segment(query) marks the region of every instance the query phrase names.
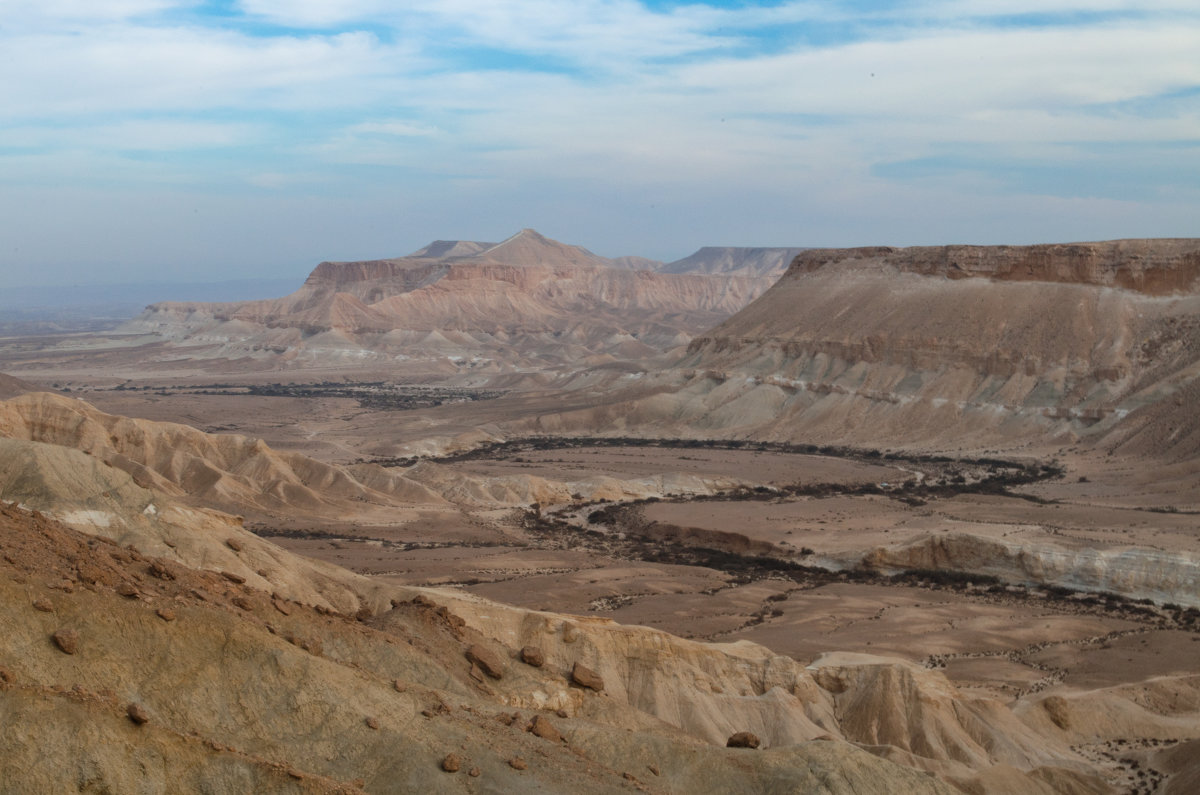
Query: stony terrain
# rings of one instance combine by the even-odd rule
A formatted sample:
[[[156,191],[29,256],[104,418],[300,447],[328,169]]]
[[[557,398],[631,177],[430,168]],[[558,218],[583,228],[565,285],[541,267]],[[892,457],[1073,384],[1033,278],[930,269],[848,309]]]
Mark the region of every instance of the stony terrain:
[[[8,643],[0,646],[7,771],[47,790],[125,789],[154,753],[154,769],[243,789],[349,790],[736,791],[1188,792],[1197,775],[1200,550],[1196,549],[1199,242],[1182,239],[1033,246],[798,251],[786,276],[750,306],[711,328],[656,289],[635,339],[592,334],[618,316],[623,278],[656,279],[675,264],[607,261],[526,231],[500,244],[440,241],[402,260],[322,264],[298,294],[274,302],[153,307],[161,326],[126,336],[0,340],[0,356],[21,378],[0,377],[0,497],[15,502],[0,515]],[[752,274],[780,251],[702,249],[692,270]],[[384,309],[419,330],[377,360]],[[87,750],[52,766],[31,762],[40,746]],[[568,284],[602,297],[608,308],[564,303]],[[502,346],[520,355],[515,369],[488,358]],[[185,620],[200,631],[183,639],[169,633]]]

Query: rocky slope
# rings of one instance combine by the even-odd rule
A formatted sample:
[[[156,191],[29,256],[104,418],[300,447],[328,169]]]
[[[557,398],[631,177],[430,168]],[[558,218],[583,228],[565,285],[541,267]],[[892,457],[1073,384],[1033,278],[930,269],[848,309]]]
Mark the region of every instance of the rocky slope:
[[[404,588],[295,556],[243,530],[238,519],[200,506],[206,496],[236,493],[256,500],[258,477],[292,477],[310,467],[239,437],[214,437],[180,426],[112,417],[68,398],[34,393],[0,405],[6,439],[0,440],[0,497],[45,509],[77,529],[8,502],[0,507],[0,774],[28,790],[73,791],[178,786],[309,791],[510,791],[520,786],[548,792],[677,791],[948,792],[1107,792],[1094,764],[1071,746],[1137,733],[1179,737],[1200,717],[1200,682],[1176,676],[1153,686],[1177,694],[1171,703],[1146,702],[1143,689],[1091,693],[1043,708],[1037,699],[1010,705],[954,687],[940,672],[898,659],[833,653],[807,667],[752,643],[708,644],[598,619],[504,606],[459,591]],[[188,491],[181,473],[197,468],[245,476],[238,489]],[[757,735],[761,749],[725,749],[725,740],[742,731]],[[321,471],[320,482],[344,483],[361,497],[362,480]],[[467,496],[491,500],[489,486],[477,480]]]
[[[753,274],[715,277],[700,273],[664,273],[623,269],[587,250],[548,239],[531,230],[524,230],[498,245],[441,240],[405,258],[360,262],[321,262],[297,292],[276,300],[223,304],[157,303],[122,329],[129,333],[148,333],[171,342],[173,356],[186,347],[189,356],[232,358],[241,356],[297,363],[358,357],[389,362],[418,358],[440,360],[479,373],[533,364],[565,366],[599,356],[630,358],[649,355],[686,342],[691,336],[732,314],[766,289],[772,279]]]
[[[346,614],[259,589],[219,572],[186,567],[170,553],[161,558],[86,536],[13,506],[0,506],[3,547],[0,562],[0,714],[3,780],[42,791],[179,787],[321,792],[455,791],[469,781],[474,792],[533,788],[546,792],[797,790],[809,792],[950,792],[937,776],[978,791],[999,791],[985,783],[1000,772],[1027,792],[1104,791],[1104,786],[1060,736],[1031,728],[998,703],[961,694],[937,673],[885,658],[834,656],[809,669],[747,643],[717,646],[685,641],[652,630],[505,607],[453,593],[396,589],[387,602]],[[752,731],[764,744],[760,751],[716,747],[736,731]],[[352,585],[363,579],[347,573],[342,582]]]
[[[107,414],[80,400],[43,392],[28,394],[0,403],[0,437],[52,445],[83,453],[129,475],[137,485],[198,506],[212,507],[261,519],[293,516],[301,512],[314,517],[334,518],[349,513],[366,516],[373,508],[390,513],[413,504],[436,505],[446,502],[430,490],[390,471],[375,466],[363,475],[372,479],[369,487],[342,469],[301,455],[274,451],[261,440],[237,435],[208,434],[182,424],[153,422]],[[59,493],[56,486],[47,493]]]
[[[44,387],[41,387],[24,380],[0,372],[0,400],[4,400],[31,392],[46,391]]]
[[[625,427],[654,426],[660,435],[741,435],[802,441],[951,449],[1038,444],[1044,448],[1084,438],[1175,459],[1193,458],[1200,442],[1200,425],[1188,408],[1200,369],[1200,292],[1200,239],[1073,244],[1057,246],[815,250],[801,252],[778,284],[735,316],[696,338],[672,369],[644,377],[627,401],[606,408],[607,415],[619,414]],[[539,427],[550,429],[595,424],[598,412],[542,418]]]

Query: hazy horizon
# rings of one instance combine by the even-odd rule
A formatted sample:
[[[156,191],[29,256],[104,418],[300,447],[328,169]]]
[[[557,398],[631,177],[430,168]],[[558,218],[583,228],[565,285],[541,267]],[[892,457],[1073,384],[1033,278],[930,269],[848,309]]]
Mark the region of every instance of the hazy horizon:
[[[378,0],[331,3],[253,0],[8,0],[0,40],[8,57],[0,68],[0,218],[0,287],[301,278],[318,262],[400,256],[437,239],[501,240],[524,226],[607,257],[634,255],[673,262],[704,246],[814,246],[1045,243],[1137,237],[1194,237],[1200,212],[1200,9],[1182,0],[1082,2],[778,2],[587,0],[569,5],[541,0],[416,2],[399,9]]]

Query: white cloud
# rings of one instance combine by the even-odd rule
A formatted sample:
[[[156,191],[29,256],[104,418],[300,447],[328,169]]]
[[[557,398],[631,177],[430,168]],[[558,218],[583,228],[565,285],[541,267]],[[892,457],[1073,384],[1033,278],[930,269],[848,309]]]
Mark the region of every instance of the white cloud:
[[[65,22],[91,22],[118,21],[196,5],[199,0],[0,0],[0,11],[6,27],[13,29],[35,24],[47,24],[60,25]]]
[[[742,227],[774,242],[853,242],[850,223],[895,230],[907,222],[933,243],[936,218],[914,221],[909,205],[923,200],[966,230],[972,211],[995,211],[1016,220],[1022,196],[992,206],[978,196],[1014,190],[1002,177],[1006,162],[1083,162],[1096,155],[1086,144],[1147,144],[1140,160],[1116,157],[1134,181],[1142,164],[1157,168],[1155,143],[1195,140],[1200,114],[1194,99],[1156,99],[1200,86],[1200,14],[1192,0],[1164,0],[1148,5],[1117,0],[930,0],[868,15],[849,13],[834,2],[796,2],[731,9],[686,5],[655,12],[632,0],[419,0],[402,6],[389,0],[242,0],[244,13],[288,28],[256,34],[246,21],[187,15],[184,0],[0,0],[0,176],[6,184],[148,185],[221,187],[231,194],[250,185],[299,196],[335,192],[397,202],[426,220],[453,212],[541,226],[529,213],[562,213],[574,200],[615,221],[649,195],[679,215],[662,223],[704,231]],[[877,165],[965,153],[979,168],[912,179],[879,177]],[[844,236],[819,241],[799,233],[799,214],[813,213]],[[1045,200],[1039,212],[1118,214],[1111,206]],[[996,24],[991,15],[1064,14],[1056,25]],[[229,162],[189,160],[199,150],[230,150]],[[815,22],[790,44],[778,30],[808,20]],[[1130,218],[1151,218],[1144,204],[1120,210]],[[1180,151],[1181,166],[1199,169],[1194,151]],[[761,33],[772,47],[756,54],[752,44]],[[1190,193],[1179,206],[1200,212]],[[829,29],[847,40],[821,41]],[[796,236],[767,232],[797,226]]]
[[[438,129],[432,125],[421,124],[400,120],[379,121],[365,122],[353,125],[346,129],[346,133],[351,136],[374,135],[407,137],[418,136],[428,136],[437,134]]]
[[[40,149],[50,147],[112,151],[165,151],[214,148],[246,144],[262,138],[260,127],[246,123],[223,123],[177,120],[126,120],[121,122],[75,127],[59,127],[53,128],[26,126],[0,129],[0,146]]]
[[[6,114],[38,116],[60,114],[163,110],[201,110],[232,107],[248,111],[276,108],[337,107],[360,104],[370,98],[371,80],[403,69],[411,54],[400,48],[384,46],[371,34],[358,32],[330,36],[257,38],[235,33],[200,29],[106,26],[80,36],[49,34],[21,37],[4,42],[6,57],[0,64],[0,105]]]

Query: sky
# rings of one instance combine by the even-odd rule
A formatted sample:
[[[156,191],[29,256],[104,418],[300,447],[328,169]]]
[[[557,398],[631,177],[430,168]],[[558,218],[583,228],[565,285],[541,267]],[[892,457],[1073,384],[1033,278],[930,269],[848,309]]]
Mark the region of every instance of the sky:
[[[837,0],[697,3],[650,0],[0,0],[0,287],[304,277],[317,262],[400,256],[439,238],[500,241],[526,226],[605,256],[636,255],[671,261],[705,245],[819,246],[1035,243],[1139,237],[1200,237],[1200,4],[1193,0]]]

